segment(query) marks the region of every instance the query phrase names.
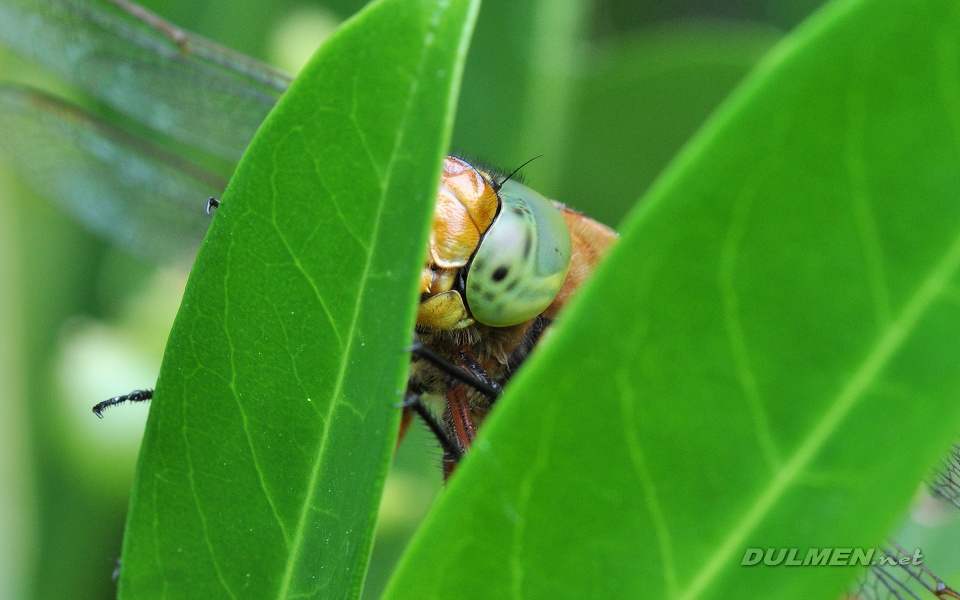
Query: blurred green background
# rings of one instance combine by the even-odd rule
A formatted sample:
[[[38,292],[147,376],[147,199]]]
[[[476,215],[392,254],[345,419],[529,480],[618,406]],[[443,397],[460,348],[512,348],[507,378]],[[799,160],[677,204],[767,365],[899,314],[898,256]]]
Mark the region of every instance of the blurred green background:
[[[50,202],[32,195],[9,169],[0,169],[0,422],[0,599],[114,598],[113,559],[119,555],[128,494],[147,405],[113,409],[100,422],[89,409],[105,397],[152,385],[190,265],[163,268],[127,255],[83,230]],[[465,75],[453,149],[509,168],[539,154],[544,155],[524,170],[528,184],[615,227],[683,143],[776,40],[819,6],[816,0],[669,1],[515,2],[485,1]],[[327,34],[364,4],[358,0],[252,2],[236,0],[149,0],[144,5],[178,25],[263,60],[293,75]],[[424,431],[416,427],[401,448],[386,488],[365,597],[377,598],[400,552],[440,489],[439,451]],[[906,522],[900,541],[909,549],[920,544],[929,560],[926,564],[948,581],[960,573],[956,516],[926,502]],[[32,83],[101,113],[103,109],[39,69],[0,49],[0,80]]]

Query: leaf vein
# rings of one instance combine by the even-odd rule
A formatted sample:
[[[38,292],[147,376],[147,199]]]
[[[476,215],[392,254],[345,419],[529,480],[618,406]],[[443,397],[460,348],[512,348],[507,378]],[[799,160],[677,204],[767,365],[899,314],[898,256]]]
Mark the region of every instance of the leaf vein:
[[[747,220],[752,209],[752,196],[744,192],[738,198],[734,206],[734,214],[721,248],[718,278],[719,280],[725,327],[736,369],[736,373],[748,405],[755,432],[765,460],[772,473],[781,465],[780,453],[771,430],[770,420],[759,391],[756,377],[750,357],[741,321],[739,299],[734,280],[740,246],[746,229]]]
[[[522,600],[523,594],[522,590],[524,575],[521,558],[523,548],[522,539],[526,529],[526,515],[530,513],[527,508],[534,489],[533,484],[534,480],[544,472],[548,465],[547,458],[549,454],[551,435],[556,418],[556,404],[551,403],[544,409],[543,426],[541,432],[541,441],[535,462],[519,483],[519,490],[511,542],[510,561],[511,583],[511,595],[514,600]]]
[[[204,512],[197,492],[195,470],[189,438],[187,431],[187,402],[182,402],[182,417],[183,421],[182,434],[185,448],[186,460],[188,466],[187,475],[190,486],[191,496],[194,502],[201,525],[204,541],[216,574],[221,585],[226,592],[233,600],[237,598],[226,582],[214,549],[210,534],[206,516]]]
[[[863,98],[855,92],[862,88],[860,82],[854,82],[850,87],[847,95],[848,123],[845,147],[845,160],[856,227],[866,262],[866,273],[875,315],[877,329],[882,330],[889,325],[892,318],[892,311],[889,291],[884,268],[884,256],[873,211],[863,154],[864,144],[865,111],[862,105]],[[860,73],[866,69],[866,65],[854,71]]]
[[[658,540],[665,587],[669,598],[676,598],[679,592],[679,585],[674,556],[672,535],[669,530],[658,497],[657,487],[654,479],[650,474],[648,462],[641,442],[638,436],[634,409],[636,405],[636,400],[626,372],[618,371],[616,379],[619,388],[623,431],[627,450],[636,475],[644,491],[644,500]]]
[[[298,255],[293,249],[279,225],[276,216],[276,206],[274,202],[271,213],[271,225],[279,238],[290,259],[292,264],[301,274],[305,280],[311,287],[315,297],[323,312],[337,341],[339,349],[343,350],[344,346],[343,338],[337,326],[336,321],[323,296],[317,283],[307,271],[301,262]],[[275,179],[277,171],[275,164],[270,178],[273,197],[277,199],[278,193]]]

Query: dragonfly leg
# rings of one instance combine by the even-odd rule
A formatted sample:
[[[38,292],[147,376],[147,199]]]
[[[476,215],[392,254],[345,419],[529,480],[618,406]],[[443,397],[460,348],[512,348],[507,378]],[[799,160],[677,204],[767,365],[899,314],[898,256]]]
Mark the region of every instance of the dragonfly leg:
[[[463,384],[453,384],[446,390],[445,397],[458,448],[463,452],[468,449],[476,436],[476,428],[467,395]]]
[[[432,412],[423,404],[420,393],[413,391],[408,391],[405,396],[404,401],[398,406],[411,415],[415,414],[421,418],[437,439],[443,451],[445,459],[449,455],[456,463],[462,456],[462,451],[455,441],[450,438],[446,431],[434,416]],[[409,426],[409,419],[405,428],[401,422],[401,433],[398,445]]]
[[[448,388],[445,394],[447,406],[445,420],[452,425],[453,441],[456,445],[456,452],[450,452],[445,447],[443,457],[443,472],[445,482],[451,476],[463,455],[470,447],[476,435],[476,427],[464,384],[460,383],[455,383]]]
[[[502,385],[487,373],[483,366],[472,356],[469,346],[462,346],[456,353],[455,363],[440,355],[417,341],[409,349],[415,357],[429,363],[452,379],[445,388],[444,397],[446,405],[442,423],[438,423],[426,409],[421,409],[430,416],[430,420],[424,419],[438,438],[443,450],[443,471],[445,480],[450,477],[463,455],[471,446],[476,435],[477,419],[482,417],[493,403],[502,393]],[[487,401],[480,401],[476,407],[471,402],[470,389],[474,390]],[[473,402],[477,403],[477,398],[473,397]]]
[[[149,389],[136,390],[124,395],[114,397],[96,404],[92,409],[95,415],[99,418],[103,418],[103,412],[106,408],[126,402],[135,402],[150,401],[153,396],[153,390]]]
[[[502,387],[488,375],[478,363],[463,349],[460,353],[460,365],[451,362],[420,343],[416,342],[408,349],[413,355],[428,362],[451,377],[473,388],[492,401],[499,397],[502,393]]]
[[[442,464],[444,483],[448,480],[453,473],[460,459],[453,456],[444,451],[442,459]]]
[[[502,394],[502,388],[501,384],[491,377],[483,367],[476,360],[470,352],[468,348],[465,347],[460,349],[459,355],[457,361],[457,365],[466,372],[470,374],[475,380],[483,383],[497,394],[491,397],[490,395],[486,394],[489,400],[494,401]],[[482,393],[482,389],[472,386]]]
[[[394,451],[396,452],[399,448],[413,420],[415,414],[411,407],[404,402],[398,405],[397,407],[402,409],[401,419],[396,443]]]

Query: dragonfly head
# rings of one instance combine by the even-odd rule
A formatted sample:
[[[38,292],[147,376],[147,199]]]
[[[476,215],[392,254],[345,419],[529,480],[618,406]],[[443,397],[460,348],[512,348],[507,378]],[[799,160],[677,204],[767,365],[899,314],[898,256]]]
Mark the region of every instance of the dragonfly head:
[[[558,209],[543,196],[515,181],[495,182],[491,176],[459,158],[446,157],[432,224],[427,260],[420,279],[421,300],[417,317],[418,325],[433,329],[447,330],[468,327],[476,322],[493,327],[506,327],[523,323],[543,312],[553,301],[562,285],[571,260],[571,240],[569,230]]]

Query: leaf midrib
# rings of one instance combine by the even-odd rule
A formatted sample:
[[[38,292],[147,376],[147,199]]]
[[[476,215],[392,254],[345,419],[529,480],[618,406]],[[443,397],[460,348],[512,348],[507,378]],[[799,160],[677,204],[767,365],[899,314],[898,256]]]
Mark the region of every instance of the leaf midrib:
[[[282,582],[277,595],[278,600],[289,598],[289,590],[295,566],[298,562],[303,542],[303,533],[306,527],[307,516],[317,489],[317,481],[323,465],[333,414],[341,403],[340,399],[347,370],[348,360],[351,355],[361,306],[366,294],[366,286],[374,256],[380,243],[380,227],[394,167],[407,129],[413,102],[422,77],[429,49],[435,45],[436,34],[440,24],[440,18],[430,19],[428,28],[423,38],[423,44],[415,75],[411,80],[407,100],[392,148],[380,184],[380,193],[372,226],[371,243],[366,249],[366,257],[352,316],[346,339],[346,346],[342,355],[334,388],[324,423],[319,447],[300,514],[292,545],[288,553]]]

